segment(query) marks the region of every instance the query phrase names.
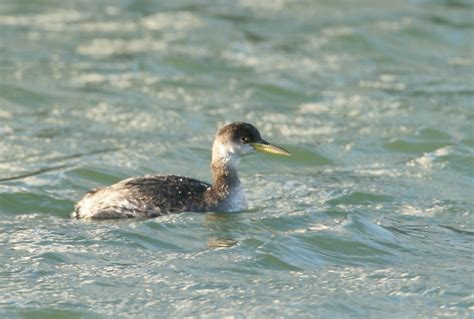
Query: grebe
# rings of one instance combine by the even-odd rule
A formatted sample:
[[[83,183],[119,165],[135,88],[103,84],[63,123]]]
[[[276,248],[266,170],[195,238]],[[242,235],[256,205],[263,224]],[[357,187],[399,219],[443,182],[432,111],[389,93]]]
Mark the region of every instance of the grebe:
[[[71,217],[81,219],[149,218],[174,213],[185,212],[208,212],[212,211],[227,212],[243,211],[247,206],[242,185],[238,177],[237,168],[241,157],[258,151],[289,156],[289,152],[264,140],[257,129],[252,124],[236,122],[221,127],[216,134],[212,149],[212,185],[198,180],[186,177],[173,175],[151,175],[126,179],[110,186],[91,190],[76,204]]]

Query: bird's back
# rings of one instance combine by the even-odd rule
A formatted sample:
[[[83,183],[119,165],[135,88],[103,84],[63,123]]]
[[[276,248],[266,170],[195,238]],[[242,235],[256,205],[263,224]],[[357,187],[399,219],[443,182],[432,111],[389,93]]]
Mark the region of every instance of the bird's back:
[[[149,175],[142,177],[127,179],[107,187],[95,189],[89,192],[76,204],[75,209],[72,215],[75,218],[85,218],[102,219],[140,217],[154,217],[167,214],[188,211],[193,211],[197,212],[206,210],[206,204],[204,198],[204,194],[211,185],[198,180],[181,176],[169,175]]]

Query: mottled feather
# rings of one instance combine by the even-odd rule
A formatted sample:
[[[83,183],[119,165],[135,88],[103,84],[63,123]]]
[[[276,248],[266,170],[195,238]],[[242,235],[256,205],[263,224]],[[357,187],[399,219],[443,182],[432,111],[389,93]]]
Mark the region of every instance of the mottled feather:
[[[197,212],[206,210],[207,206],[203,200],[204,194],[212,185],[190,178],[181,176],[169,175],[148,175],[146,176],[127,179],[108,187],[95,189],[87,193],[81,201],[76,205],[73,217],[78,218],[88,218],[107,219],[129,217],[140,217],[145,218],[186,211],[195,211]]]
[[[230,212],[242,210],[247,207],[244,192],[236,170],[241,157],[256,152],[251,143],[265,142],[256,128],[250,124],[238,122],[226,125],[218,130],[212,149],[212,185],[198,180],[182,176],[168,175],[151,175],[127,179],[110,186],[89,191],[76,205],[71,217],[78,218],[106,219],[139,217],[144,218],[188,211],[198,212],[217,211],[225,211]]]

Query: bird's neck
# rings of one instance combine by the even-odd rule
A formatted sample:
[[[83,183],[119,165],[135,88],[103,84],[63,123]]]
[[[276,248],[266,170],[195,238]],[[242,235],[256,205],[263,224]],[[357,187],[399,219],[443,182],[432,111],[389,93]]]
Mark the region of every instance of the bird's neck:
[[[220,145],[215,143],[213,148],[212,163],[211,162],[213,184],[211,188],[206,192],[205,196],[210,210],[235,211],[239,211],[246,208],[245,194],[237,173],[237,168],[240,158],[237,154],[228,149],[225,148]]]
[[[236,167],[225,162],[219,161],[212,161],[212,170],[213,184],[206,195],[208,198],[207,200],[210,205],[209,209],[213,210],[231,212],[245,210],[247,206],[244,193],[243,188],[237,174]]]
[[[216,159],[218,160],[213,160],[211,165],[212,175],[213,187],[217,189],[225,189],[230,190],[240,185],[240,181],[237,172],[235,164],[229,162],[222,159]]]
[[[229,192],[240,185],[240,181],[237,172],[237,167],[240,161],[240,158],[230,146],[224,144],[218,143],[214,143],[212,153],[212,161],[211,166],[212,172],[213,186],[216,190]]]

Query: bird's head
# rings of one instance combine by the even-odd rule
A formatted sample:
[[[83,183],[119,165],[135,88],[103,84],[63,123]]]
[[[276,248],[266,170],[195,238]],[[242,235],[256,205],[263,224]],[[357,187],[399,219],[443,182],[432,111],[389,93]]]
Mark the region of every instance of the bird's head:
[[[281,155],[290,156],[290,153],[282,148],[272,144],[262,138],[260,132],[252,125],[248,123],[238,122],[233,122],[222,127],[218,130],[213,147],[213,162],[216,160],[222,161],[233,166],[237,165],[241,157],[254,153],[256,151]]]

